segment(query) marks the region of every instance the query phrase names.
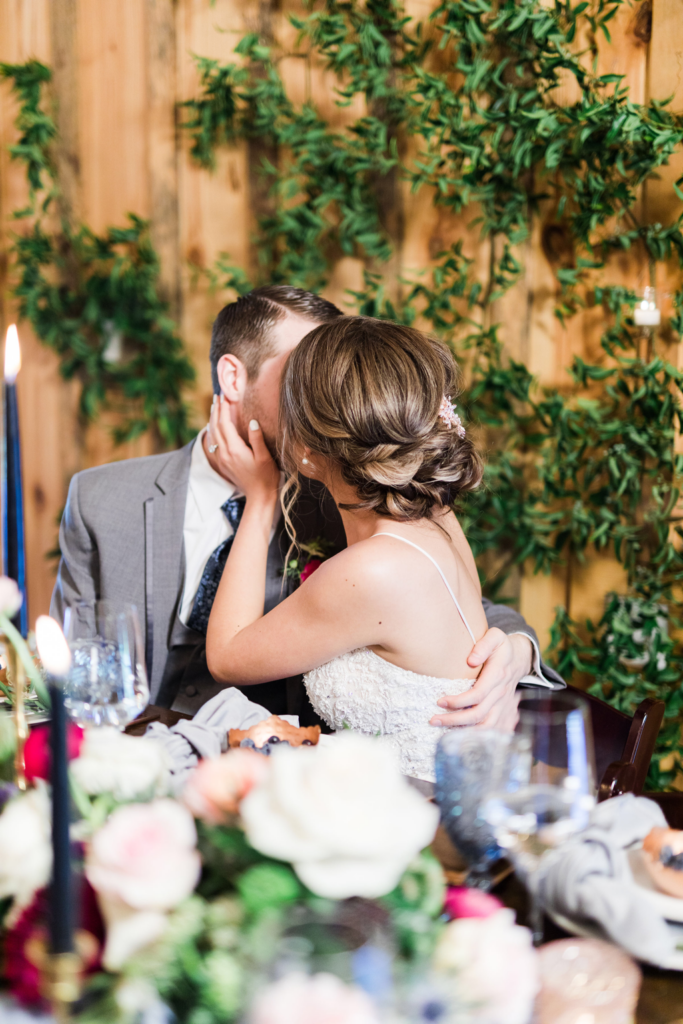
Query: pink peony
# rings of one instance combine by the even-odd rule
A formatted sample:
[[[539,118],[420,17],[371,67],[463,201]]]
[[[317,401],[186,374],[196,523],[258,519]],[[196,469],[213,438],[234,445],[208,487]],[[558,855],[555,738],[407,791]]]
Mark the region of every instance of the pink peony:
[[[183,792],[183,801],[193,815],[209,824],[221,824],[237,813],[241,800],[268,775],[270,761],[262,755],[247,749],[236,749],[218,758],[202,761],[191,776]]]
[[[163,799],[147,804],[133,804],[119,807],[92,839],[86,861],[86,876],[98,893],[118,898],[129,906],[138,909],[171,910],[192,892],[200,874],[200,858],[196,848],[196,833],[193,821],[187,810],[173,800]]]
[[[50,735],[50,726],[39,726],[32,729],[24,749],[25,771],[27,779],[33,783],[37,778],[49,781],[51,760]],[[73,760],[79,756],[85,733],[81,727],[72,723],[68,723],[68,752],[69,760]]]
[[[201,873],[201,862],[196,848],[196,831],[191,815],[183,806],[173,800],[163,799],[147,804],[133,804],[119,807],[92,839],[86,858],[85,875],[97,893],[101,911],[106,923],[107,936],[102,965],[108,970],[119,970],[135,953],[160,937],[166,928],[166,914],[192,893]]]
[[[305,566],[301,572],[300,577],[300,582],[303,583],[323,564],[321,559],[312,558]]]
[[[451,919],[460,918],[485,918],[497,912],[503,905],[499,899],[492,895],[475,888],[457,887],[449,887],[447,893],[444,904],[444,911]]]
[[[250,1024],[381,1024],[374,1005],[365,992],[358,988],[346,985],[334,975],[322,973],[312,976],[297,973],[293,973],[272,984],[256,998],[250,1019]]]

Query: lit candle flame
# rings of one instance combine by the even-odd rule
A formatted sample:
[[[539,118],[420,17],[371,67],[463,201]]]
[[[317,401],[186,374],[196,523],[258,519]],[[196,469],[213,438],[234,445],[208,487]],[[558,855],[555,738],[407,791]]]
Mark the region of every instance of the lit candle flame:
[[[46,615],[40,615],[36,621],[35,632],[36,644],[43,667],[48,675],[58,678],[66,677],[71,665],[71,653],[65,637],[59,624],[56,620]]]
[[[21,354],[18,334],[16,324],[11,324],[7,329],[5,345],[4,378],[6,383],[10,384],[14,384],[21,366]]]

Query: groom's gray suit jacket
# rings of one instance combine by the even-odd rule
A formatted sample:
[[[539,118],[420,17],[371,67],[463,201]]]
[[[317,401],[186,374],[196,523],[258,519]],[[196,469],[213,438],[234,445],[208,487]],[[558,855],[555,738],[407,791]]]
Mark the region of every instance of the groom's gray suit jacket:
[[[143,632],[152,703],[159,696],[170,649],[204,640],[182,624],[178,616],[184,583],[184,519],[193,441],[184,448],[165,454],[123,461],[79,472],[72,479],[60,530],[61,557],[50,613],[62,622],[65,608],[79,601],[102,599],[132,603],[137,607]],[[326,536],[339,550],[346,545],[340,516],[323,488],[304,491],[293,516],[298,537],[304,541]],[[282,576],[285,555],[289,544],[281,521],[269,549],[265,609],[270,611],[288,592]],[[289,680],[286,688],[279,684],[264,684],[247,688],[250,698],[281,714],[288,708],[298,714],[301,697],[295,681]],[[507,633],[523,631],[536,636],[514,609],[484,601],[488,626],[497,626]],[[221,687],[204,684],[202,692],[195,692],[173,707],[194,712]],[[545,673],[554,681],[560,678],[544,666]]]

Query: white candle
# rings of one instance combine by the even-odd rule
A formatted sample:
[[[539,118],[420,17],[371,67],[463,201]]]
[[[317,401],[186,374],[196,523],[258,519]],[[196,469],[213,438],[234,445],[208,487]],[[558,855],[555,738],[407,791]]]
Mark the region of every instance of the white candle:
[[[634,321],[637,326],[651,327],[658,326],[661,321],[661,311],[648,301],[643,301],[634,308]]]

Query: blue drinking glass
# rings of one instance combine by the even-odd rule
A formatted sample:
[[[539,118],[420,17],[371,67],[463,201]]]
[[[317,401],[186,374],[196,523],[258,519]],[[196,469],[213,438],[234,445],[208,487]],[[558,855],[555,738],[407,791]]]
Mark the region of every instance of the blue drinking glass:
[[[498,732],[463,728],[451,730],[443,735],[437,747],[435,766],[436,781],[435,799],[441,813],[441,821],[450,839],[471,866],[464,884],[486,890],[492,886],[491,866],[505,854],[497,842],[491,825],[481,817],[479,811],[507,754],[511,737]]]

